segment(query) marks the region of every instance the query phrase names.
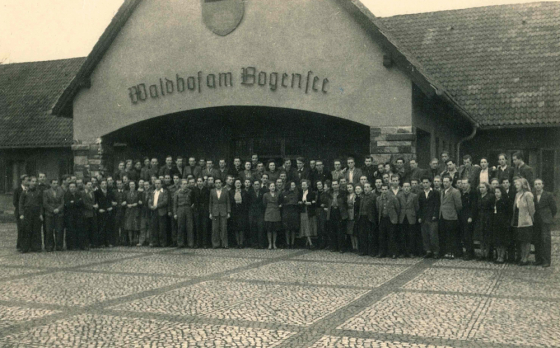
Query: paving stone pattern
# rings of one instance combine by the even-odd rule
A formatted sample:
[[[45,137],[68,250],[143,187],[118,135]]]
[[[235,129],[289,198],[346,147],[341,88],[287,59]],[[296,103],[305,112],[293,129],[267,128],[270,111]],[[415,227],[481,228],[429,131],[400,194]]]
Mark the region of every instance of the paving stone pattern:
[[[556,231],[553,240],[553,266],[548,268],[534,266],[522,267],[461,260],[381,259],[322,251],[230,249],[229,250],[119,247],[80,252],[32,253],[23,255],[14,251],[15,229],[14,224],[0,224],[0,347],[312,347],[317,348],[406,347],[410,348],[463,347],[560,347],[560,239]]]

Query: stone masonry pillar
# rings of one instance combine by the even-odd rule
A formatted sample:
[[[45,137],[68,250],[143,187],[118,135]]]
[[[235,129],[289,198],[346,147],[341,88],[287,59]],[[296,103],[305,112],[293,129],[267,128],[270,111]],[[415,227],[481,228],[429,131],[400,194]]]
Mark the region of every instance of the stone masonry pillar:
[[[374,127],[370,128],[370,153],[375,163],[384,163],[389,162],[394,164],[397,158],[402,157],[405,159],[405,163],[412,159],[416,159],[416,138],[415,129],[411,126],[405,126],[403,127]]]
[[[90,178],[99,174],[105,175],[105,174],[110,172],[112,164],[112,157],[113,151],[111,146],[102,142],[102,138],[95,141],[89,142],[82,142],[79,144],[72,145],[72,149],[74,156],[74,174],[79,178]]]

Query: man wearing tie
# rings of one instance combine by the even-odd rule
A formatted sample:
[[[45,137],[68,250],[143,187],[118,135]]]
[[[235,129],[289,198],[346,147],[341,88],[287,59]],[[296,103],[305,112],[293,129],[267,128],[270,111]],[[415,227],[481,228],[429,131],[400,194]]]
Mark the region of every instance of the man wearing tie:
[[[249,191],[249,228],[250,232],[249,239],[249,243],[259,249],[265,248],[264,221],[264,216],[265,208],[263,202],[263,195],[266,191],[261,188],[261,182],[258,180],[254,180],[252,187]]]
[[[151,247],[167,247],[167,238],[166,234],[167,228],[167,218],[170,199],[169,200],[168,191],[163,189],[161,179],[157,179],[155,182],[155,189],[149,200],[149,206],[152,211],[152,240],[150,244]]]
[[[196,164],[196,160],[193,156],[188,159],[188,166],[185,167],[183,171],[183,178],[188,178],[189,175],[192,175],[195,179],[195,180],[200,177],[202,173],[202,169],[198,166]]]
[[[208,177],[212,176],[214,179],[214,180],[220,177],[219,172],[215,169],[213,167],[213,161],[211,160],[207,160],[206,163],[206,169],[205,167],[202,171],[202,177]]]
[[[210,203],[209,201],[210,213],[209,217],[212,221],[212,244],[214,249],[221,247],[228,248],[227,220],[230,218],[231,208],[229,196],[229,192],[222,188],[222,180],[219,178],[215,178],[215,189],[212,189],[210,196]]]

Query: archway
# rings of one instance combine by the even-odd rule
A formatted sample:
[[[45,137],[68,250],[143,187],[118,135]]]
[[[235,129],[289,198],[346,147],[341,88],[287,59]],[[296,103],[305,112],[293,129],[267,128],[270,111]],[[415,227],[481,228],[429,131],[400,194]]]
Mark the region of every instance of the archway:
[[[107,162],[107,170],[112,171],[116,162],[121,160],[141,158],[145,156],[156,157],[163,161],[165,155],[216,159],[223,158],[230,164],[236,155],[246,160],[254,153],[258,153],[261,160],[273,159],[279,162],[283,158],[294,159],[300,155],[308,159],[322,159],[329,168],[335,158],[343,158],[350,155],[361,157],[369,153],[370,139],[370,127],[361,124],[331,116],[298,110],[279,108],[244,106],[229,106],[174,113],[145,121],[123,128],[102,137],[104,144],[112,145],[113,151],[112,159]]]

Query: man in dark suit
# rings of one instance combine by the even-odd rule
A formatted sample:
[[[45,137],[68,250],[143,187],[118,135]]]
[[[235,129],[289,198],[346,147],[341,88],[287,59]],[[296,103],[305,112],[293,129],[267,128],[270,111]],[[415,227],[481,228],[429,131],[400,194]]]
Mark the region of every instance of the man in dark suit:
[[[66,192],[64,199],[65,206],[66,228],[66,240],[67,250],[76,250],[74,249],[88,250],[89,248],[83,229],[83,215],[82,211],[83,205],[83,201],[81,196],[77,191],[77,187],[75,183],[71,182],[68,187],[68,192]]]
[[[507,160],[507,156],[505,153],[501,153],[498,157],[499,166],[496,168],[496,172],[495,175],[498,179],[501,184],[504,179],[508,179],[509,183],[513,183],[514,171],[512,167],[508,165]]]
[[[305,160],[303,157],[299,157],[296,161],[297,168],[296,171],[295,180],[297,185],[299,185],[300,184],[302,180],[306,180],[309,179],[309,169],[305,167]]]
[[[477,198],[476,191],[472,189],[468,176],[460,180],[461,199],[462,207],[459,216],[459,223],[461,234],[461,240],[465,249],[464,260],[468,261],[474,258],[473,232],[474,228],[474,223],[473,219],[474,209],[476,209],[476,202]]]
[[[459,174],[459,180],[468,179],[472,187],[477,187],[474,179],[479,177],[480,169],[479,165],[474,165],[472,161],[472,157],[468,154],[463,156],[463,165],[460,166],[458,170]]]
[[[112,220],[113,203],[115,199],[112,191],[108,189],[108,182],[104,179],[100,181],[100,186],[99,190],[95,191],[95,199],[98,205],[97,218],[98,226],[97,237],[93,244],[99,247],[105,246],[112,247],[113,240],[111,235],[112,231]]]
[[[152,239],[150,245],[152,247],[167,247],[167,219],[170,199],[168,191],[163,189],[161,179],[157,179],[155,182],[155,189],[148,202],[150,210],[152,210]]]
[[[169,156],[166,157],[166,162],[164,166],[161,167],[158,173],[159,176],[164,176],[169,175],[171,179],[174,176],[172,175],[179,174],[179,171],[176,166],[173,165],[173,161],[172,156],[167,155]]]
[[[214,178],[214,180],[220,176],[218,172],[214,167],[213,169],[213,161],[211,160],[207,160],[206,162],[206,166],[202,171],[202,172],[201,176],[204,177],[210,177],[210,176]]]
[[[337,251],[344,253],[346,249],[346,222],[348,218],[347,203],[347,195],[343,192],[340,189],[339,181],[333,180],[331,185],[332,187],[332,191],[327,202],[327,206],[326,207],[329,211],[330,220],[329,221],[331,233],[331,251],[335,252]]]
[[[317,181],[321,181],[324,184],[326,180],[332,181],[332,176],[330,172],[324,168],[324,164],[322,160],[317,160],[316,163],[316,170],[314,182],[312,182],[312,186],[316,191],[317,187]]]
[[[23,228],[21,242],[21,252],[25,253],[29,251],[40,252],[42,248],[41,235],[41,227],[43,219],[43,206],[42,197],[37,188],[37,177],[29,177],[29,189],[22,191],[19,201],[19,207],[18,211],[20,215],[19,217],[22,222]]]
[[[388,186],[383,183],[381,196],[377,197],[377,207],[379,231],[379,251],[378,258],[383,258],[390,254],[394,260],[397,256],[397,248],[395,232],[395,228],[399,221],[399,205],[398,200],[395,195],[390,194]]]
[[[49,252],[54,250],[59,251],[63,251],[64,225],[64,191],[59,187],[57,179],[51,179],[51,187],[43,192],[43,204],[46,223],[46,228],[44,231],[44,236],[45,250]]]
[[[219,178],[215,178],[215,189],[211,190],[209,203],[210,213],[210,218],[212,221],[212,242],[213,248],[218,248],[221,246],[227,249],[228,247],[227,221],[230,217],[231,207],[228,190],[222,188],[222,180]]]
[[[535,209],[535,258],[536,260],[535,265],[541,265],[544,267],[550,267],[551,259],[551,226],[553,223],[553,219],[557,212],[557,208],[555,200],[552,194],[544,190],[544,182],[540,179],[536,179],[534,183],[535,188],[533,192],[534,197]]]
[[[364,195],[360,198],[359,213],[357,219],[359,235],[358,236],[359,240],[358,244],[360,255],[364,256],[377,253],[378,240],[376,239],[377,235],[373,235],[377,225],[376,220],[377,216],[376,211],[376,196],[373,194],[371,184],[368,182],[364,184]]]
[[[222,184],[226,182],[229,171],[226,165],[226,160],[224,159],[219,159],[217,172],[218,174],[218,176],[214,178],[216,179],[218,177],[222,180]]]
[[[424,258],[439,258],[439,246],[438,225],[438,221],[440,206],[440,197],[439,193],[431,188],[431,182],[429,177],[424,177],[422,180],[423,191],[419,195],[419,209],[418,220],[421,225],[422,236],[425,254]]]
[[[249,198],[249,207],[248,211],[249,223],[249,228],[250,232],[249,237],[249,244],[259,249],[265,248],[266,238],[264,231],[264,216],[265,208],[263,202],[263,197],[265,190],[261,186],[261,182],[258,180],[254,180],[252,187],[248,192]]]
[[[21,241],[23,229],[23,222],[20,218],[19,206],[19,202],[22,192],[26,191],[29,184],[28,175],[24,174],[20,178],[20,185],[14,190],[13,197],[14,214],[16,219],[17,225],[17,244],[16,246],[17,250],[21,250]]]
[[[96,243],[97,241],[97,236],[95,235],[97,231],[96,210],[98,206],[96,202],[91,181],[87,181],[85,185],[85,189],[81,193],[83,204],[83,215],[84,227],[85,235],[89,244],[93,247],[97,247]]]
[[[481,183],[485,182],[489,184],[490,184],[492,179],[496,176],[496,172],[494,168],[490,168],[488,163],[488,159],[486,157],[482,157],[480,160],[480,167],[477,168],[476,175],[472,183],[474,187],[478,187]]]
[[[202,177],[202,169],[198,166],[196,164],[196,160],[193,156],[188,159],[188,166],[185,167],[183,171],[183,178],[188,178],[189,175],[192,175],[195,179],[196,180],[200,177]]]
[[[193,190],[195,204],[194,215],[196,234],[196,244],[200,247],[208,248],[211,244],[211,239],[209,233],[209,208],[210,190],[204,184],[204,179],[198,176],[196,186]]]
[[[522,156],[521,152],[517,152],[512,155],[512,159],[515,165],[514,170],[514,177],[520,177],[524,178],[528,181],[529,185],[533,185],[533,171],[531,167],[526,164],[525,165],[523,154]]]
[[[440,155],[440,158],[438,166],[438,175],[442,175],[443,173],[444,172],[448,170],[448,168],[447,161],[450,159],[449,154],[447,151],[443,151]]]
[[[117,180],[117,188],[114,192],[114,198],[117,203],[113,211],[114,217],[114,221],[113,234],[110,239],[112,245],[126,245],[127,234],[124,229],[124,225],[126,205],[126,193],[124,189],[124,185],[121,180]]]
[[[244,166],[243,168],[241,160],[239,157],[235,157],[233,162],[233,166],[229,168],[228,174],[232,176],[234,179],[240,177],[240,173],[244,171]]]
[[[291,182],[296,182],[296,186],[299,182],[299,177],[297,173],[295,168],[292,167],[291,159],[287,158],[284,160],[284,164],[280,171],[282,171],[283,170],[286,174],[286,183]]]
[[[449,253],[452,259],[459,254],[458,236],[458,217],[462,208],[461,195],[457,189],[452,186],[452,180],[450,176],[446,175],[443,178],[443,188],[441,193],[441,197],[439,221],[439,228],[443,241],[443,253]],[[447,163],[451,163],[450,159]]]

